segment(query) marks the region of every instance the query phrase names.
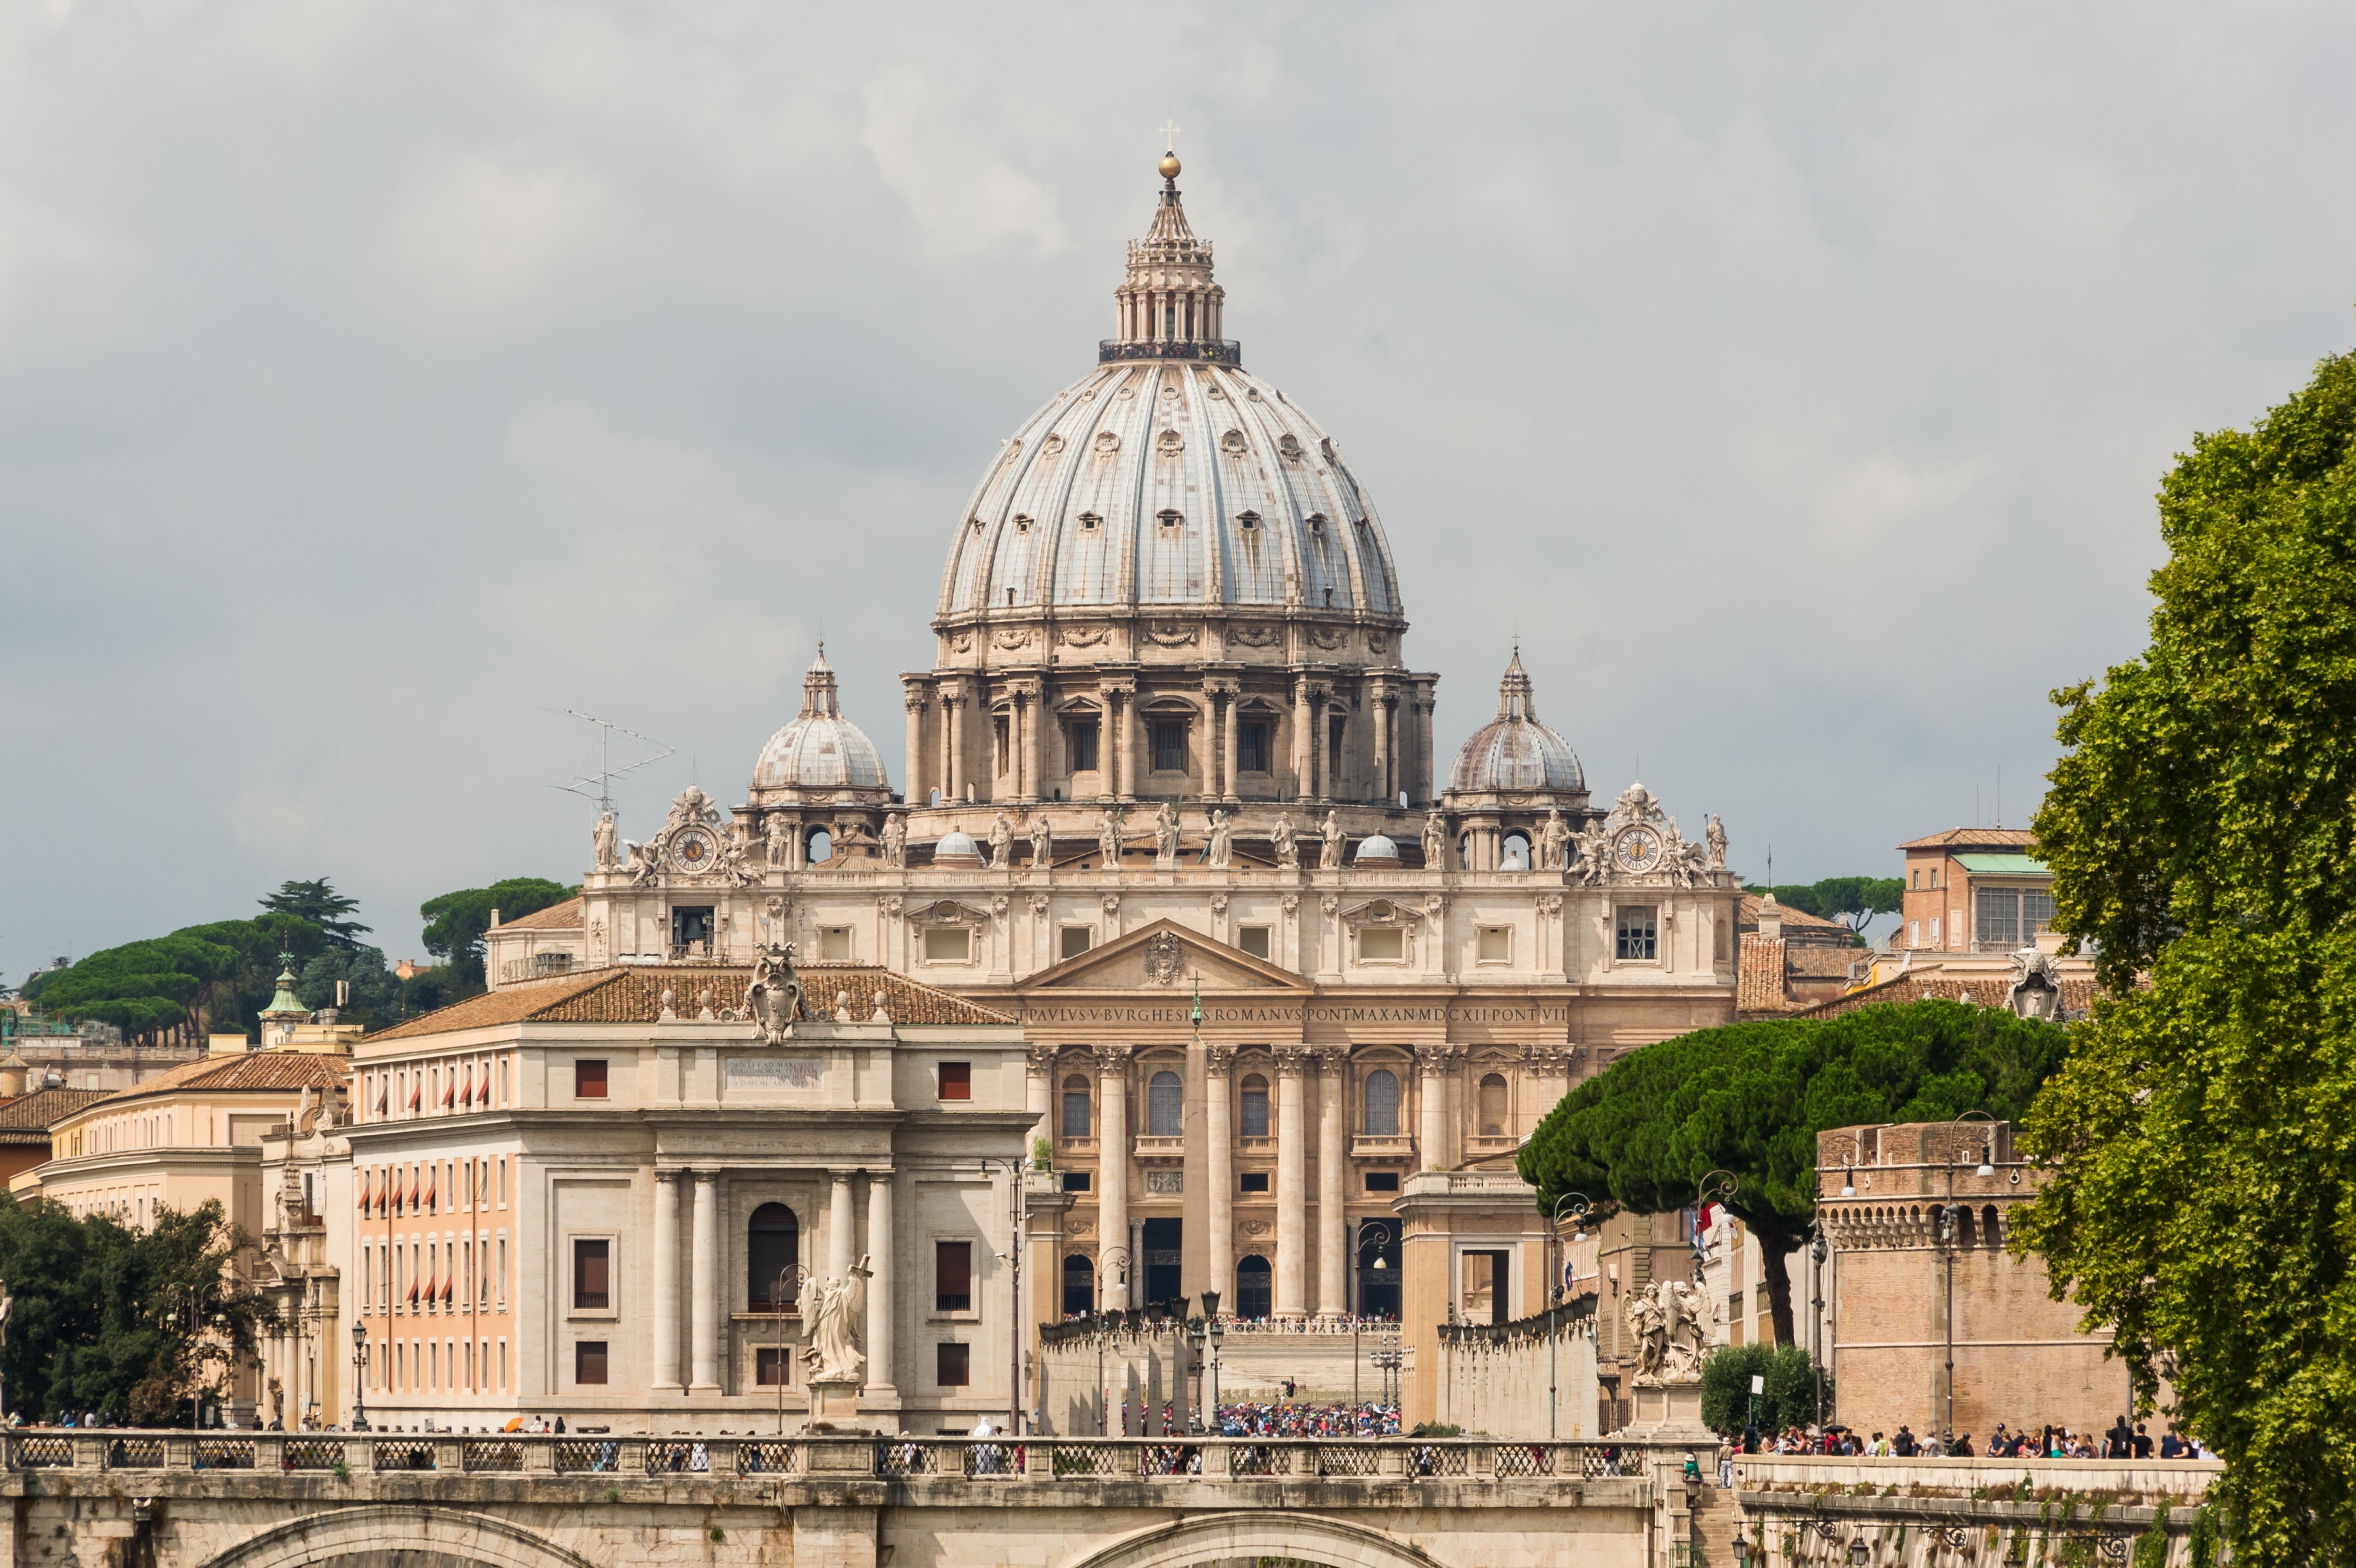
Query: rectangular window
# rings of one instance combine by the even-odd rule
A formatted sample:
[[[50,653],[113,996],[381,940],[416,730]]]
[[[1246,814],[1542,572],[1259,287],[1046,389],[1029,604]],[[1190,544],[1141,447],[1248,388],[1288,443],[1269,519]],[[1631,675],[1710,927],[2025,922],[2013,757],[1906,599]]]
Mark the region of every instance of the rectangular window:
[[[575,1240],[573,1246],[573,1309],[579,1311],[602,1311],[610,1309],[609,1266],[611,1243],[605,1240]]]
[[[943,1343],[937,1346],[937,1384],[943,1388],[964,1388],[969,1385],[969,1347],[960,1343]]]
[[[1485,926],[1479,929],[1477,958],[1483,963],[1507,963],[1511,956],[1511,927]]]
[[[1918,948],[1921,944],[1921,923],[1919,919],[1908,921],[1908,946]]]
[[[936,1312],[965,1312],[971,1310],[971,1243],[960,1241],[940,1241],[936,1243]]]
[[[1366,927],[1359,931],[1359,955],[1361,962],[1398,962],[1403,959],[1404,931],[1398,928]]]
[[[1153,761],[1153,770],[1161,772],[1183,772],[1186,770],[1186,726],[1182,721],[1154,721],[1151,727]]]
[[[1244,1194],[1267,1194],[1270,1189],[1270,1176],[1269,1172],[1242,1172],[1239,1176],[1239,1191]]]
[[[1239,929],[1237,944],[1240,950],[1250,956],[1265,961],[1271,960],[1271,928],[1265,926],[1247,926]]]
[[[930,962],[969,962],[971,933],[969,927],[929,927],[925,931],[924,958]]]
[[[505,1207],[508,1200],[508,1164],[505,1156],[500,1156],[498,1163],[498,1200],[500,1207]]]
[[[574,1073],[573,1093],[576,1099],[608,1099],[608,1065],[606,1061],[576,1059],[573,1064]]]
[[[1983,888],[1976,891],[1976,941],[1983,948],[2013,949],[2020,944],[2020,897],[2018,889],[2011,888]]]
[[[1940,945],[1942,939],[1942,918],[1934,916],[1930,921],[1929,936],[1930,945],[1935,948]]]
[[[1098,770],[1098,726],[1095,721],[1074,721],[1069,729],[1071,757],[1070,770],[1074,772],[1087,772]]]
[[[506,1239],[502,1236],[498,1242],[497,1263],[497,1283],[499,1306],[503,1311],[507,1294],[508,1252]]]
[[[1652,906],[1622,906],[1617,909],[1615,955],[1621,961],[1653,961],[1657,957],[1656,908]]]
[[[1066,1138],[1085,1138],[1090,1135],[1092,1105],[1089,1095],[1085,1088],[1068,1088],[1064,1091],[1062,1135]]]
[[[820,928],[819,958],[821,961],[850,962],[852,959],[852,942],[851,927],[843,926]]]
[[[1007,717],[1001,715],[994,719],[994,746],[997,774],[1003,776],[1009,773],[1012,759],[1009,737],[1009,722]]]
[[[1365,1190],[1368,1192],[1396,1193],[1400,1190],[1400,1180],[1398,1172],[1370,1172],[1365,1175]]]
[[[1241,1136],[1264,1138],[1269,1136],[1269,1095],[1265,1087],[1255,1089],[1248,1082],[1241,1094]]]
[[[1329,717],[1327,769],[1325,781],[1330,787],[1332,780],[1340,777],[1343,771],[1343,763],[1345,721],[1337,714]]]
[[[1269,725],[1264,722],[1246,722],[1240,725],[1237,736],[1238,772],[1269,772]]]
[[[757,1348],[755,1361],[755,1381],[758,1386],[774,1388],[781,1384],[790,1385],[790,1351],[788,1348]]]
[[[1462,1254],[1462,1296],[1463,1319],[1466,1323],[1494,1326],[1508,1321],[1512,1316],[1509,1305],[1507,1251],[1469,1251]]]
[[[1062,961],[1078,957],[1091,950],[1093,943],[1094,929],[1087,927],[1063,927],[1059,932],[1058,960]]]
[[[575,1345],[575,1365],[574,1382],[584,1385],[605,1385],[608,1380],[607,1341],[577,1341]]]
[[[938,1099],[946,1101],[951,1100],[969,1101],[972,1098],[970,1064],[959,1062],[943,1062],[938,1065]]]
[[[1070,1193],[1085,1193],[1091,1190],[1091,1173],[1081,1171],[1067,1171],[1061,1174],[1061,1190]]]
[[[2032,943],[2036,936],[2051,928],[2054,911],[2054,902],[2050,891],[2039,889],[2026,889],[2021,894],[2021,914],[2022,941],[2024,945]]]

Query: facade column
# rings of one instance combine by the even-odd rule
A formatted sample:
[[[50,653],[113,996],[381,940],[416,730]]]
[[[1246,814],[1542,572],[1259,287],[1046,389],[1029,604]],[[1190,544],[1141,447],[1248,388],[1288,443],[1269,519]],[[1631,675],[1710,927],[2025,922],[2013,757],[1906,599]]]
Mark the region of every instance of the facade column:
[[[679,1375],[680,1328],[679,1256],[679,1182],[674,1173],[659,1170],[655,1174],[655,1207],[652,1242],[653,1283],[652,1315],[653,1349],[651,1385],[655,1393],[677,1395],[682,1391]]]
[[[1347,1311],[1346,1278],[1345,1178],[1349,1166],[1347,1144],[1348,1047],[1337,1045],[1322,1047],[1318,1053],[1320,1080],[1318,1252],[1317,1311],[1320,1316],[1333,1317]]]
[[[1451,1047],[1444,1043],[1418,1045],[1414,1048],[1419,1069],[1419,1134],[1416,1163],[1419,1170],[1446,1165],[1446,1071]]]
[[[1277,1262],[1273,1284],[1273,1316],[1296,1320],[1305,1315],[1305,1263],[1306,1212],[1303,1082],[1307,1056],[1299,1047],[1278,1047],[1275,1063],[1278,1079],[1278,1176]]]
[[[1226,802],[1238,801],[1239,717],[1239,691],[1226,692],[1221,706],[1222,792]]]
[[[1026,1079],[1026,1110],[1033,1116],[1031,1139],[1054,1140],[1055,1070],[1059,1047],[1035,1042],[1028,1047],[1028,1068]],[[1039,966],[1045,967],[1044,955]]]
[[[871,1277],[868,1283],[866,1335],[867,1344],[866,1391],[872,1394],[896,1397],[894,1327],[896,1305],[892,1174],[885,1172],[868,1175],[868,1251]]]
[[[1220,795],[1216,768],[1219,754],[1217,735],[1220,697],[1217,693],[1206,691],[1202,707],[1203,720],[1199,743],[1201,792],[1205,800],[1217,800]]]
[[[1373,723],[1374,768],[1376,791],[1385,807],[1395,807],[1398,792],[1392,779],[1391,716],[1392,703],[1387,689],[1377,688],[1370,703]]]
[[[1022,800],[1037,802],[1047,798],[1043,784],[1043,749],[1041,729],[1044,717],[1042,693],[1035,690],[1018,690],[1014,698],[1016,711],[1023,726],[1023,774]]]
[[[1313,798],[1313,742],[1311,696],[1307,679],[1297,678],[1294,697],[1293,742],[1293,792],[1296,800],[1306,800]]]
[[[691,1279],[691,1393],[720,1393],[719,1377],[720,1307],[718,1296],[718,1211],[715,1172],[694,1172]]]
[[[1233,1205],[1237,1180],[1234,1169],[1231,1120],[1231,1069],[1235,1054],[1231,1046],[1214,1043],[1205,1047],[1205,1131],[1207,1160],[1207,1235],[1206,1265],[1210,1287],[1220,1292],[1231,1316],[1236,1302]]]
[[[922,687],[911,683],[904,692],[904,705],[906,716],[905,732],[905,800],[912,808],[926,803],[929,789],[923,743],[923,725],[926,699]]]
[[[1098,1262],[1102,1283],[1099,1305],[1102,1309],[1126,1308],[1130,1292],[1120,1277],[1133,1274],[1142,1262],[1131,1255],[1125,1269],[1107,1265],[1106,1258],[1116,1245],[1127,1252],[1130,1249],[1128,1204],[1129,1141],[1126,1111],[1127,1070],[1131,1047],[1125,1045],[1099,1045],[1096,1048],[1099,1062]]]
[[[832,1174],[829,1221],[829,1280],[836,1281],[847,1279],[855,1258],[854,1213],[850,1172],[839,1171]]]
[[[962,802],[966,794],[964,718],[965,699],[962,693],[953,695],[944,692],[942,701],[947,715],[947,756],[945,768],[948,800]]]
[[[1414,702],[1415,724],[1414,749],[1415,764],[1414,798],[1418,805],[1428,805],[1432,800],[1433,769],[1431,721],[1435,702],[1427,687],[1419,690]]]
[[[1134,726],[1134,691],[1121,691],[1112,693],[1110,709],[1118,727],[1115,758],[1117,766],[1116,797],[1122,801],[1134,800],[1134,774],[1132,746],[1132,733]]]

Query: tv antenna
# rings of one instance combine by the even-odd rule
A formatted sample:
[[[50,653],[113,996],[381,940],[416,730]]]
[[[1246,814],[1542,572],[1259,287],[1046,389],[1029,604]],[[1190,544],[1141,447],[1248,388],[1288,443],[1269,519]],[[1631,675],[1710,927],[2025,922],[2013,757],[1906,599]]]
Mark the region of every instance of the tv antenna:
[[[572,783],[548,786],[594,800],[603,811],[612,811],[614,803],[609,789],[612,782],[674,754],[676,748],[606,720],[573,709],[548,709],[599,726],[598,743],[594,755],[598,767],[592,772],[585,764]],[[611,742],[617,736],[648,750],[650,754],[616,768],[611,761]]]

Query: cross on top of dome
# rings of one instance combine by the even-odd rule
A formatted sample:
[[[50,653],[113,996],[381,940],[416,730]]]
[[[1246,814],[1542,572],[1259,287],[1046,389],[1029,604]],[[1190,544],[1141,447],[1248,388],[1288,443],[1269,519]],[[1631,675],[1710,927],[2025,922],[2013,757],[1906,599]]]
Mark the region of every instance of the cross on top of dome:
[[[1164,183],[1146,237],[1128,245],[1126,279],[1116,292],[1118,336],[1100,346],[1100,360],[1145,358],[1197,359],[1238,364],[1240,346],[1221,339],[1225,291],[1214,281],[1212,243],[1193,234],[1176,182],[1182,165],[1173,151],[1165,154],[1159,166]],[[1175,125],[1165,127],[1174,138]]]

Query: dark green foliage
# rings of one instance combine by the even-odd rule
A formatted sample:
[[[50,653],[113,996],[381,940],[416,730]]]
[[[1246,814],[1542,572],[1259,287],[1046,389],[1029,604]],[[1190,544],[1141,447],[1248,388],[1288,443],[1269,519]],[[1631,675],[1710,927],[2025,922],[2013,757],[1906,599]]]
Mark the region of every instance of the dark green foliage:
[[[193,1023],[196,1006],[217,983],[234,977],[241,961],[236,949],[185,933],[140,941],[94,953],[64,970],[43,977],[38,998],[51,1015],[67,1022],[93,1019],[113,1025],[128,1037],[152,1039],[165,1031]]]
[[[227,1221],[219,1202],[209,1202],[190,1214],[162,1210],[149,1230],[129,1229],[102,1216],[78,1221],[60,1206],[0,1206],[0,1273],[15,1299],[5,1353],[5,1391],[10,1409],[52,1420],[60,1409],[102,1411],[115,1420],[152,1425],[187,1421],[188,1399],[221,1393],[234,1359],[252,1356],[258,1332],[273,1322],[268,1304],[243,1287],[229,1265],[251,1240]]]
[[[347,948],[329,947],[310,959],[301,969],[295,994],[304,1006],[315,1012],[336,1005],[336,982],[348,982],[349,999],[340,1015],[340,1022],[360,1024],[370,1031],[389,1027],[403,1018],[402,984],[390,971],[380,950],[364,945]]]
[[[1760,1432],[1772,1434],[1793,1426],[1814,1427],[1817,1414],[1816,1363],[1807,1351],[1797,1345],[1752,1344],[1718,1348],[1704,1359],[1702,1381],[1702,1421],[1718,1433],[1741,1434],[1751,1410],[1751,1381],[1754,1375],[1764,1378],[1764,1388],[1755,1410]],[[1824,1409],[1833,1409],[1833,1382],[1828,1369],[1823,1381]]]
[[[1540,1188],[1538,1208],[1547,1213],[1561,1193],[1575,1191],[1643,1213],[1672,1212],[1693,1205],[1697,1183],[1714,1168],[1732,1172],[1740,1185],[1727,1207],[1751,1228],[1774,1263],[1800,1244],[1814,1213],[1816,1135],[1820,1131],[1855,1124],[1946,1120],[1971,1109],[2018,1120],[2068,1048],[2064,1030],[1995,1010],[1934,1000],[1863,1008],[1837,1017],[1745,1023],[1677,1036],[1640,1048],[1572,1090],[1541,1122],[1516,1161],[1522,1177]],[[1789,1283],[1784,1268],[1765,1269],[1777,1339],[1794,1337]]]
[[[1844,921],[1859,931],[1877,915],[1899,911],[1905,886],[1901,877],[1849,876],[1830,877],[1808,886],[1778,886],[1772,890],[1779,904],[1824,919]],[[1771,890],[1762,886],[1749,886],[1743,890],[1762,897]]]
[[[330,947],[349,950],[359,947],[358,938],[371,931],[369,926],[344,918],[359,908],[356,900],[338,895],[327,878],[303,882],[288,881],[275,893],[258,901],[267,911],[301,919],[319,930],[325,942]]]
[[[428,952],[444,960],[456,983],[454,999],[484,989],[485,936],[492,909],[499,910],[502,920],[510,920],[573,897],[578,888],[534,876],[506,879],[487,887],[457,890],[428,900],[420,907],[420,915],[428,922],[422,936]]]

